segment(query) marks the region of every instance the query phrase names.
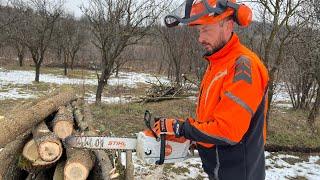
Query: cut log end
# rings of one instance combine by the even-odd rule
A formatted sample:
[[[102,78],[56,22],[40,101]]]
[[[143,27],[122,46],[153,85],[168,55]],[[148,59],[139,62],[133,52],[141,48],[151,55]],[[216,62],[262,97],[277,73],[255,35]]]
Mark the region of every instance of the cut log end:
[[[80,163],[74,162],[72,163],[71,163],[66,166],[65,167],[64,171],[65,177],[66,180],[86,180],[89,174],[89,171],[87,167]]]
[[[21,168],[28,171],[33,171],[38,168],[41,168],[46,167],[51,165],[53,163],[44,161],[40,158],[38,151],[38,148],[34,140],[33,139],[26,143],[23,149],[22,156],[22,158],[19,163]]]
[[[62,145],[59,141],[55,142],[47,141],[45,141],[40,144],[39,145],[38,149],[41,159],[48,162],[52,162],[57,160],[61,157],[62,153]]]
[[[59,121],[58,123],[57,121],[53,129],[54,133],[61,139],[64,139],[72,134],[73,130],[73,123],[69,121]]]

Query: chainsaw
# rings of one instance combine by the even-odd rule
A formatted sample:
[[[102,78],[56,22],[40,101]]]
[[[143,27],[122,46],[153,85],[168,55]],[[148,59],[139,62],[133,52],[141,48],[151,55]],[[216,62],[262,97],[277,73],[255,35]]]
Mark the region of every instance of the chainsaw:
[[[154,164],[161,165],[165,163],[171,163],[180,162],[186,159],[188,155],[188,151],[191,144],[191,142],[184,138],[176,138],[172,136],[171,137],[164,134],[161,134],[159,138],[151,126],[151,113],[147,110],[144,115],[144,121],[148,129],[138,133],[136,138],[120,138],[114,137],[92,136],[70,136],[66,138],[64,143],[69,147],[75,148],[88,149],[94,149],[99,150],[105,149],[116,150],[135,150],[138,158],[148,164]],[[160,118],[154,118],[154,122],[160,121]]]

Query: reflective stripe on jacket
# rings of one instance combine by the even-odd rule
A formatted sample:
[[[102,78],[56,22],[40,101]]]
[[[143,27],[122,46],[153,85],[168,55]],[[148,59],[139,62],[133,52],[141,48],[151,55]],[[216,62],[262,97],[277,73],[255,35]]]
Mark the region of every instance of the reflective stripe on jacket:
[[[264,150],[264,144],[266,137],[265,121],[267,106],[267,99],[268,73],[266,68],[257,56],[251,51],[241,44],[236,34],[233,34],[231,39],[221,50],[206,58],[210,62],[202,81],[199,96],[196,119],[188,119],[184,124],[183,129],[183,133],[186,138],[196,141],[199,148],[199,153],[202,159],[204,169],[210,176],[224,180],[233,179],[253,179],[255,180],[264,179],[265,173]]]

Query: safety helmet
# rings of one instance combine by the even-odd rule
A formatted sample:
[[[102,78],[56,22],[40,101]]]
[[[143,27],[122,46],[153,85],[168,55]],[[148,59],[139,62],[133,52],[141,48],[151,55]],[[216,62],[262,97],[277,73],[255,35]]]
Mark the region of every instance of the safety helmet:
[[[166,16],[164,20],[167,27],[172,27],[180,25],[178,24],[183,24],[191,26],[196,25],[200,25],[213,24],[218,22],[229,16],[233,16],[234,21],[239,25],[245,27],[251,23],[252,19],[252,13],[251,9],[247,6],[243,4],[238,4],[233,0],[185,0],[178,8],[168,15]]]

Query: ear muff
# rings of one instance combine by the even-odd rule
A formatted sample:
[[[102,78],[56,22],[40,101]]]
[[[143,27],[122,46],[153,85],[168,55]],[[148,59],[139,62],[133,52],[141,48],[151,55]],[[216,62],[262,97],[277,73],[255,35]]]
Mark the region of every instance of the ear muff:
[[[239,25],[243,27],[247,27],[252,21],[252,10],[247,6],[243,4],[237,4],[229,0],[219,0],[218,2],[219,6],[229,7],[233,9],[234,11],[234,21]]]
[[[243,4],[239,5],[237,9],[236,8],[234,14],[235,20],[237,23],[239,25],[243,27],[247,27],[252,21],[252,10],[247,6]]]

